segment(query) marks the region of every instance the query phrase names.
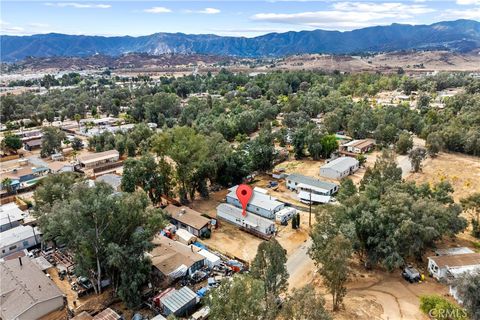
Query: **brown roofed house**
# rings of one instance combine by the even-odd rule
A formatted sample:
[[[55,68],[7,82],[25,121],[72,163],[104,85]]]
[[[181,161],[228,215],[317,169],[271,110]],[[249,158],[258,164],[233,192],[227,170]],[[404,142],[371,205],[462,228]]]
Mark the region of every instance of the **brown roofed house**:
[[[161,277],[159,278],[167,278],[168,282],[183,276],[192,274],[194,272],[204,266],[205,257],[197,253],[193,246],[188,246],[176,241],[170,239],[164,236],[157,236],[152,241],[152,243],[157,246],[149,253],[155,273]]]
[[[63,308],[64,304],[64,295],[51,279],[49,279],[39,268],[39,267],[28,258],[24,257],[20,257],[16,259],[0,262],[0,274],[1,278],[0,287],[0,318],[6,320],[28,320],[40,318],[52,312]]]
[[[210,219],[202,216],[201,213],[194,210],[185,206],[178,207],[174,205],[170,204],[164,209],[171,217],[171,221],[177,228],[186,230],[192,234],[198,237],[202,237],[209,231],[210,227]]]

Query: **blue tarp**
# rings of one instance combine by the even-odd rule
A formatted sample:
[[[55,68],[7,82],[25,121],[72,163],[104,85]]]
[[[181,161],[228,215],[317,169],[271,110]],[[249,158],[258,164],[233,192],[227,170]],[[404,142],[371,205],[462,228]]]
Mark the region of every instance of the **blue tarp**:
[[[205,296],[210,289],[207,287],[203,287],[197,291],[196,293],[200,298],[201,296],[201,298]]]
[[[197,242],[199,241],[195,242],[192,244],[202,249],[207,250],[207,247],[199,242]]]

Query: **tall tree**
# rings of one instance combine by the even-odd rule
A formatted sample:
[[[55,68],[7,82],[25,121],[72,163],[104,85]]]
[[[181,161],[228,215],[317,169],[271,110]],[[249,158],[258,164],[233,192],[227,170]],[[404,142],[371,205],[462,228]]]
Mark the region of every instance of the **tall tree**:
[[[472,235],[477,238],[480,238],[480,192],[475,192],[477,193],[472,194],[469,196],[460,200],[463,208],[465,209],[463,210],[471,210],[473,214],[472,217],[471,221],[472,225]]]
[[[322,295],[316,293],[314,285],[309,284],[299,289],[294,289],[291,295],[283,305],[280,318],[286,320],[332,320],[331,316],[325,308],[325,301]]]
[[[227,280],[223,281],[219,287],[211,291],[207,297],[206,302],[210,309],[209,319],[216,320],[229,320],[252,319],[261,319],[261,315],[265,312],[264,298],[265,294],[264,290],[264,286],[261,280],[255,279],[248,275],[235,275],[231,281]]]
[[[1,142],[1,147],[2,151],[7,152],[15,152],[19,149],[22,148],[22,143],[21,138],[17,136],[12,134],[6,134],[4,138]]]
[[[466,272],[461,275],[454,281],[454,285],[457,291],[458,296],[462,301],[462,305],[467,311],[469,315],[472,320],[480,320],[480,271],[474,271]]]
[[[349,240],[341,234],[337,234],[328,241],[325,247],[320,247],[318,243],[313,245],[310,254],[319,269],[319,273],[322,277],[325,286],[332,296],[333,300],[333,311],[337,311],[341,306],[347,291],[345,286],[350,274],[349,262],[352,252],[352,246]],[[324,235],[314,234],[312,237],[314,242]]]
[[[45,192],[52,187],[53,181],[46,177],[46,182],[41,193],[36,193],[34,198],[39,200],[40,205],[36,211],[45,239],[65,244],[73,253],[76,264],[76,272],[89,278],[97,293],[102,291],[101,280],[108,276],[112,281],[114,291],[130,306],[134,306],[138,301],[139,290],[147,278],[150,269],[143,253],[151,247],[150,240],[156,234],[163,224],[163,217],[160,211],[147,209],[149,202],[146,194],[142,192],[118,194],[114,194],[114,190],[108,185],[104,183],[96,183],[93,188],[82,182],[74,182],[70,187],[68,192],[56,192],[63,197],[53,198]],[[66,183],[72,176],[64,176],[62,181]]]
[[[407,132],[402,132],[400,134],[396,144],[396,152],[403,155],[406,154],[412,149],[413,145],[413,139],[411,135]]]
[[[64,132],[57,128],[53,127],[48,127],[43,129],[42,145],[41,150],[41,157],[47,157],[56,152],[60,151],[61,143],[65,140],[66,136]]]
[[[433,158],[437,156],[439,152],[443,149],[444,145],[443,139],[441,135],[437,132],[432,132],[427,136],[426,143],[427,152],[429,156]]]
[[[414,149],[409,153],[409,158],[414,172],[418,172],[421,170],[422,166],[422,162],[426,157],[427,152],[426,152],[425,148],[419,147],[418,147]]]
[[[286,252],[276,239],[270,239],[272,240],[262,242],[259,246],[255,257],[251,265],[251,276],[262,281],[264,285],[265,301],[269,315],[266,317],[273,317],[276,313],[276,300],[279,294],[286,291],[288,284],[288,272],[286,268]]]

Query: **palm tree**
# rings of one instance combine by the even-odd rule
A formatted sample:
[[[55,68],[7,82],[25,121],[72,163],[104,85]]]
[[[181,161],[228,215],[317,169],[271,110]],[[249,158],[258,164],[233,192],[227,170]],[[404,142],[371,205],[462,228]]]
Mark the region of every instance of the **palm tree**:
[[[7,177],[3,179],[1,183],[2,189],[5,188],[7,192],[7,193],[11,193],[13,190],[12,184],[13,180]]]

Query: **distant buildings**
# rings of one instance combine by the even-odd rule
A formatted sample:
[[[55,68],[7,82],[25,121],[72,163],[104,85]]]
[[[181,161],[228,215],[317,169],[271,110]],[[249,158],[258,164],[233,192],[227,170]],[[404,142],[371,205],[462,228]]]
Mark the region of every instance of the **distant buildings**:
[[[320,176],[329,178],[334,179],[342,179],[352,174],[359,169],[359,161],[354,158],[346,156],[347,157],[340,157],[329,162],[324,165],[320,167]]]
[[[65,299],[62,293],[59,289],[39,268],[33,261],[25,257],[19,257],[19,258],[6,261],[0,262],[0,277],[1,275],[0,290],[1,294],[0,299],[0,318],[4,320],[27,320],[38,319],[45,316],[54,311],[63,308]]]
[[[118,150],[109,150],[107,151],[90,154],[85,155],[77,157],[78,163],[79,163],[76,169],[81,172],[86,174],[88,176],[95,176],[110,173],[116,172],[118,168],[122,166],[122,162],[119,161],[120,158]]]
[[[370,151],[374,149],[375,145],[374,141],[370,139],[364,139],[362,140],[354,140],[344,144],[340,146],[340,153],[347,155],[351,155],[355,156],[356,155],[365,153]]]

